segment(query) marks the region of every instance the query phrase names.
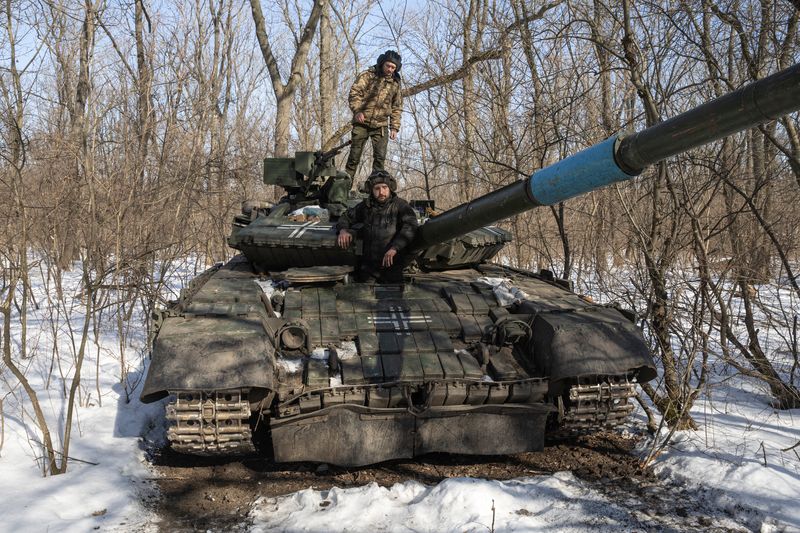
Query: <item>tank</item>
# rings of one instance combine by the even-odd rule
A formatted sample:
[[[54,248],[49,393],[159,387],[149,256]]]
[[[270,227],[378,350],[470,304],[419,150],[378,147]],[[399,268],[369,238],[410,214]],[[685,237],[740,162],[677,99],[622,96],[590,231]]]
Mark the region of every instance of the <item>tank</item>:
[[[657,377],[654,360],[631,312],[594,303],[572,291],[569,281],[557,279],[548,271],[528,272],[490,262],[511,236],[493,223],[537,206],[550,205],[615,182],[631,179],[646,167],[671,156],[800,109],[800,64],[637,133],[616,135],[517,182],[438,215],[429,217],[431,202],[416,202],[422,222],[411,247],[415,260],[401,284],[361,284],[349,279],[361,251],[358,239],[347,251],[337,247],[335,225],[324,214],[333,190],[351,187],[348,175],[334,168],[333,157],[343,146],[328,152],[301,152],[290,158],[266,158],[263,181],[285,188],[286,196],[274,205],[247,204],[234,221],[228,244],[243,253],[195,278],[167,308],[157,312],[150,362],[141,397],[143,403],[165,400],[168,436],[174,451],[200,455],[266,454],[278,462],[312,461],[352,467],[435,452],[486,455],[542,450],[547,435],[566,435],[611,429],[629,417],[636,385]]]

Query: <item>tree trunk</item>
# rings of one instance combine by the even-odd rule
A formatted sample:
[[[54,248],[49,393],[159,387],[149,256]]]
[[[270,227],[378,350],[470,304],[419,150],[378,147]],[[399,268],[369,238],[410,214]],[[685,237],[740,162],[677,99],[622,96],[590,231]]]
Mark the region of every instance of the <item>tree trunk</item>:
[[[331,51],[333,39],[330,18],[330,0],[322,0],[322,10],[320,18],[319,65],[319,81],[320,103],[319,119],[320,135],[320,147],[332,134],[333,115],[332,117],[333,102],[335,95],[335,72],[333,63],[334,59]]]
[[[664,371],[664,385],[666,396],[662,397],[650,386],[643,387],[666,420],[670,427],[681,429],[695,428],[696,424],[689,413],[689,399],[683,393],[682,381],[677,371],[676,355],[672,347],[671,330],[674,318],[671,312],[670,294],[667,290],[667,270],[672,264],[675,252],[674,230],[677,224],[676,211],[669,202],[672,197],[664,190],[669,188],[669,177],[666,164],[662,162],[656,166],[656,176],[652,181],[652,188],[648,193],[651,206],[649,214],[649,228],[640,234],[651,290],[650,321]],[[644,107],[647,126],[651,126],[660,120],[654,97],[644,79],[637,46],[631,25],[630,0],[623,0],[623,30],[622,45],[631,81]],[[664,217],[663,213],[672,213],[671,218]]]
[[[136,81],[137,91],[137,109],[138,113],[137,122],[137,134],[139,147],[137,161],[137,174],[140,183],[144,181],[145,167],[149,144],[152,134],[153,121],[152,82],[152,70],[151,57],[147,54],[144,41],[143,20],[145,15],[143,0],[135,0],[135,17],[134,31],[136,46],[137,70],[138,77]]]
[[[270,75],[272,85],[276,100],[275,141],[274,157],[289,157],[289,147],[291,116],[295,90],[302,77],[301,69],[307,58],[312,40],[322,11],[323,3],[319,0],[315,1],[304,27],[291,62],[290,72],[286,84],[282,80],[276,59],[273,54],[259,0],[250,0],[251,8],[257,37],[262,55]]]

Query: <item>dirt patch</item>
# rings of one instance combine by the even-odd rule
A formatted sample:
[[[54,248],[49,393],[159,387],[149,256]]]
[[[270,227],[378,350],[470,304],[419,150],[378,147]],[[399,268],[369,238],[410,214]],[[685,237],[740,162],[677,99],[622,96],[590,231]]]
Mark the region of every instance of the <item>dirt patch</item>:
[[[162,520],[159,526],[162,531],[239,531],[247,529],[246,517],[253,501],[262,496],[273,497],[312,487],[318,489],[361,486],[373,482],[386,487],[409,480],[431,485],[452,477],[473,477],[502,480],[540,475],[569,470],[585,481],[602,484],[627,484],[638,487],[643,483],[650,484],[657,481],[651,472],[642,470],[636,457],[631,454],[636,440],[613,433],[602,433],[566,441],[550,442],[543,451],[506,456],[481,457],[445,454],[432,454],[412,460],[398,460],[361,468],[342,468],[311,463],[276,464],[261,457],[221,461],[175,454],[168,449],[155,451],[152,458],[161,498],[151,501]]]

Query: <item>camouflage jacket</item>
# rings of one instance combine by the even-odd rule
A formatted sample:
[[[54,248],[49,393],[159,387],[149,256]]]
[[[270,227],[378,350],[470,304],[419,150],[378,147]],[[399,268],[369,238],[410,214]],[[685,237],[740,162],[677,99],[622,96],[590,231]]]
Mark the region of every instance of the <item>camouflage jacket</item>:
[[[367,264],[380,265],[382,258],[391,246],[401,253],[408,245],[414,237],[418,225],[416,215],[412,207],[404,200],[394,194],[383,204],[374,201],[372,197],[366,199],[347,211],[337,222],[337,231],[343,229],[350,231],[357,232],[363,240],[363,259]]]
[[[360,112],[364,113],[366,120],[365,125],[375,128],[390,125],[391,129],[399,132],[401,120],[402,106],[401,86],[399,74],[389,78],[377,75],[377,66],[373,66],[359,75],[351,88],[349,95],[349,104],[354,116]],[[360,124],[353,119],[353,124]],[[391,116],[391,123],[388,121]]]

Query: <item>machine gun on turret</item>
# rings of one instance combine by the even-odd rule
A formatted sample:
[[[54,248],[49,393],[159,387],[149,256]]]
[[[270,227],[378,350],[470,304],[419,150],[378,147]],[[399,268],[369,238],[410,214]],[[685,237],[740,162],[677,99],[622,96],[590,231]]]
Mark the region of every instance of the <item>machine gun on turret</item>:
[[[349,140],[329,150],[325,151],[321,150],[314,152],[314,166],[312,170],[325,168],[330,164],[332,164],[332,159],[341,152],[342,149],[352,144],[352,140]]]
[[[333,158],[340,153],[342,149],[350,145],[352,141],[348,141],[327,151],[304,151],[296,152],[294,157],[288,158],[265,158],[264,163],[264,170],[263,179],[264,183],[282,187],[287,193],[287,202],[294,206],[301,206],[325,201],[323,195],[325,186],[328,180],[319,178],[349,179],[349,175],[342,171],[336,169]]]

